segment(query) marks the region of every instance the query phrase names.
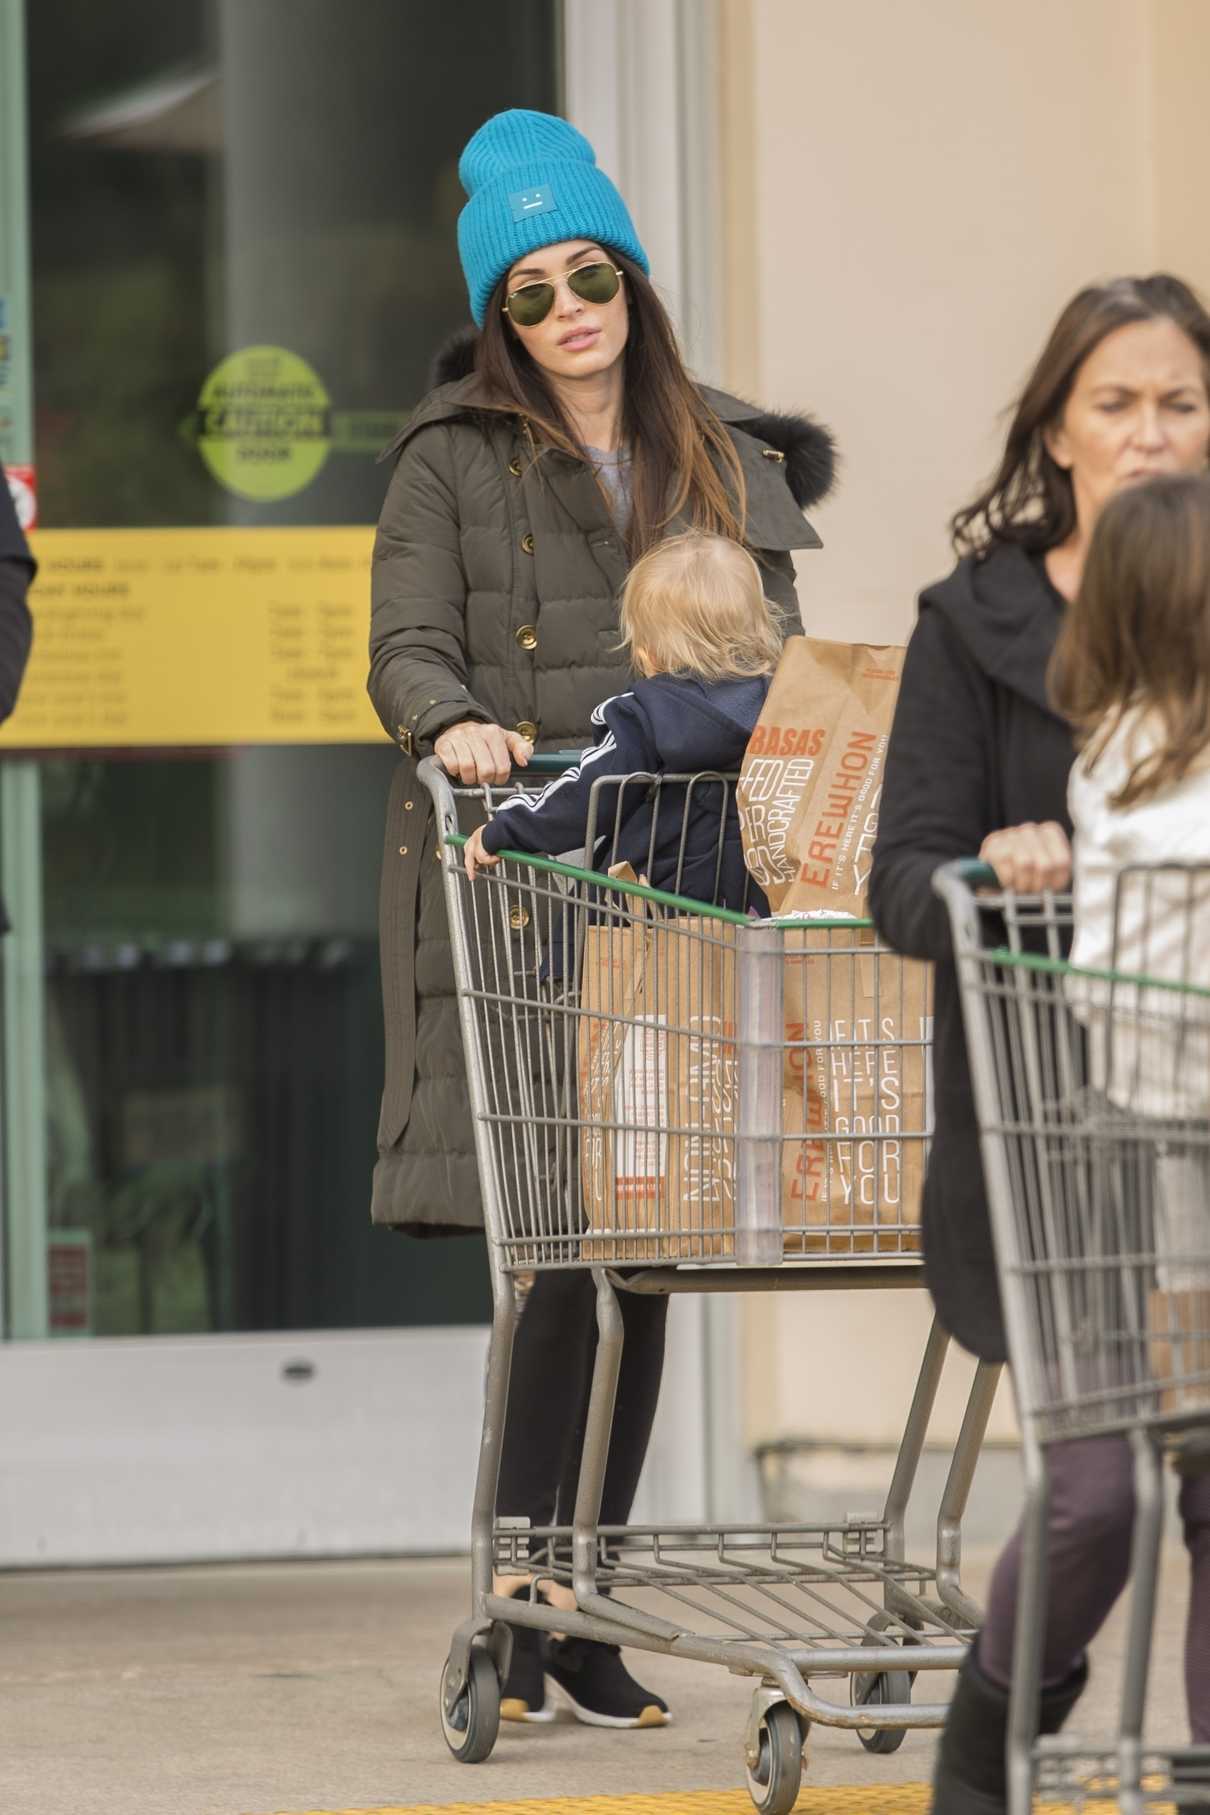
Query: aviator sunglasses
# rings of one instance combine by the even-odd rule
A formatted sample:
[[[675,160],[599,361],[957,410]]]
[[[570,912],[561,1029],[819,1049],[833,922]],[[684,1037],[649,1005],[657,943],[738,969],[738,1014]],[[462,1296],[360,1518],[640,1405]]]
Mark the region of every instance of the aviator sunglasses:
[[[610,302],[618,293],[623,272],[606,262],[593,262],[578,266],[566,274],[565,280],[572,293],[582,301],[600,305]],[[528,328],[538,325],[546,318],[555,302],[556,286],[553,282],[535,282],[520,287],[506,296],[502,309],[518,326]]]

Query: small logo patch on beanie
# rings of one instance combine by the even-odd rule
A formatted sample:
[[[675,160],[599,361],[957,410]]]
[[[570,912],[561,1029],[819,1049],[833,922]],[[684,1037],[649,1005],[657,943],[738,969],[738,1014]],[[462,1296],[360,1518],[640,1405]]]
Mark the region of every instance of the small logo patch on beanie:
[[[509,197],[514,222],[520,222],[532,216],[556,211],[558,206],[552,185],[545,184],[511,193]]]

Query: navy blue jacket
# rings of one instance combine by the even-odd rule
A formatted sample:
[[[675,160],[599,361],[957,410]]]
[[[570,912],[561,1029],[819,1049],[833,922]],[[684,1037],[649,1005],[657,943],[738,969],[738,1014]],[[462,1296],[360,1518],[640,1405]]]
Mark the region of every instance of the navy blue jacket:
[[[663,675],[636,681],[630,691],[608,699],[591,714],[595,740],[576,765],[535,796],[518,796],[501,806],[483,832],[483,844],[491,854],[503,849],[550,855],[578,852],[586,846],[593,788],[599,782],[594,850],[584,854],[589,868],[600,868],[624,861],[655,887],[740,911],[747,907],[767,915],[768,901],[746,871],[733,788],[715,779],[652,787],[649,780],[624,784],[618,778],[667,774],[713,775],[737,772],[771,682],[767,676],[707,682],[695,677]]]

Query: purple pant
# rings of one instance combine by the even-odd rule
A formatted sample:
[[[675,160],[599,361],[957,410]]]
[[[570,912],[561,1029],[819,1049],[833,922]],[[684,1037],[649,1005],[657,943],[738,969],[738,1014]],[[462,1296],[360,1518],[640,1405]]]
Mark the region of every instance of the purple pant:
[[[1042,1678],[1047,1685],[1063,1681],[1104,1623],[1128,1580],[1135,1506],[1132,1451],[1123,1437],[1097,1437],[1056,1443],[1048,1448],[1051,1491],[1048,1523],[1049,1601]],[[1192,1570],[1185,1648],[1185,1681],[1190,1724],[1194,1743],[1210,1743],[1210,1472],[1184,1478],[1179,1503]],[[979,1638],[979,1660],[986,1674],[1003,1688],[1010,1685],[1022,1537],[1018,1531],[1000,1557],[993,1576],[986,1619]]]

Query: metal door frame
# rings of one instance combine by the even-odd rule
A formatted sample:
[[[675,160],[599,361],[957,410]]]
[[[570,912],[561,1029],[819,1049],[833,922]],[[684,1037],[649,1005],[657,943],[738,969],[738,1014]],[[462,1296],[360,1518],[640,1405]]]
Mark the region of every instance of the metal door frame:
[[[478,1440],[487,1327],[47,1341],[44,1026],[39,781],[36,762],[0,764],[0,869],[18,929],[3,941],[5,1200],[27,1206],[0,1253],[0,1456],[0,1568],[465,1549]],[[625,194],[695,371],[716,379],[722,363],[722,256],[715,118],[719,0],[564,0],[562,44],[566,114],[586,132]],[[663,1397],[636,1518],[744,1518],[754,1510],[754,1475],[740,1464],[740,1306],[724,1297],[683,1300],[672,1317]],[[9,458],[32,462],[23,0],[0,0],[0,118],[0,294],[9,296],[17,402]]]

